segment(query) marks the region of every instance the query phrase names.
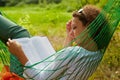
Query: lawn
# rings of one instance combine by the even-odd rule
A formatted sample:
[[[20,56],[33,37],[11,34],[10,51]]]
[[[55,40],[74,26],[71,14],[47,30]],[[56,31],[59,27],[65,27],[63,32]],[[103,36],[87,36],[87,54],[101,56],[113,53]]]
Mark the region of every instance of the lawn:
[[[32,36],[38,35],[41,36],[48,36],[49,39],[53,46],[56,50],[60,50],[63,46],[64,39],[66,35],[65,32],[66,31],[65,28],[66,23],[71,17],[72,12],[68,12],[65,10],[64,9],[62,10],[55,7],[51,7],[42,8],[39,6],[27,6],[25,7],[8,7],[0,8],[2,11],[6,16],[8,18],[20,25],[27,29],[29,29],[28,30]],[[107,49],[103,59],[100,65],[97,70],[90,79],[91,80],[119,80],[120,78],[120,44],[120,27],[118,27],[110,43],[108,48]]]

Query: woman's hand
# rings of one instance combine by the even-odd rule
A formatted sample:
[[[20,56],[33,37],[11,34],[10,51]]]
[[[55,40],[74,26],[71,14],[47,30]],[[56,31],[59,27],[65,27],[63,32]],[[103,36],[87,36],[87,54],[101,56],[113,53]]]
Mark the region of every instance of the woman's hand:
[[[72,45],[71,42],[74,38],[74,34],[71,26],[72,22],[72,20],[71,20],[67,22],[66,26],[66,30],[67,36],[65,41],[64,46],[71,46]]]
[[[20,43],[14,40],[8,39],[7,45],[10,52],[18,58],[20,62],[24,65],[28,60],[23,51]]]
[[[7,45],[10,52],[16,56],[19,56],[19,53],[17,53],[22,51],[22,49],[21,44],[14,40],[8,39]]]
[[[72,40],[74,39],[74,34],[71,26],[72,22],[72,20],[71,20],[67,22],[66,27],[67,36]]]

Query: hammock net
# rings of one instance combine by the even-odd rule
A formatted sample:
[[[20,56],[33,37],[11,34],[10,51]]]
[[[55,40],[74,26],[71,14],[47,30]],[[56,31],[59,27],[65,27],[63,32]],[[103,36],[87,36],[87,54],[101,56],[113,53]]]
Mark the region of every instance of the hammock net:
[[[98,56],[103,56],[108,45],[110,41],[112,36],[115,31],[120,20],[120,0],[108,0],[107,4],[104,6],[101,12],[96,18],[79,36],[70,43],[68,45],[73,43],[78,40],[80,40],[80,42],[85,43],[89,41],[84,47],[89,47],[91,45],[90,50],[94,50],[89,52],[97,52],[101,53],[98,55],[94,55],[94,59],[90,60],[93,56],[91,53],[91,58],[87,58],[88,57],[87,55],[87,51],[90,51],[78,46],[77,47],[77,43],[74,47],[66,47],[57,52],[45,59],[41,61],[36,62],[36,64],[33,64],[28,66],[24,66],[18,61],[16,57],[11,54],[10,54],[5,45],[1,42],[0,43],[0,62],[5,65],[9,65],[10,67],[11,72],[13,72],[29,80],[59,80],[59,79],[64,80],[86,80],[86,76],[90,76],[95,70],[99,64],[102,58]],[[22,72],[26,70],[30,70],[29,69],[33,70],[28,73],[31,73],[30,75]],[[93,44],[93,41],[89,39],[92,37],[95,43],[96,41],[97,45],[98,46],[91,46]],[[82,56],[81,57],[80,53],[85,53],[86,55]],[[87,65],[85,70],[84,68],[86,64],[90,64],[91,65]],[[38,68],[35,67],[39,65],[39,66],[42,66]],[[90,35],[86,38],[86,34]],[[86,58],[86,60],[84,60],[84,58],[85,56]],[[36,74],[32,74],[33,71]],[[28,77],[23,76],[23,74],[27,76]],[[41,77],[38,79],[37,76]],[[70,69],[72,65],[72,67],[74,68]],[[86,69],[89,68],[90,70]],[[99,33],[96,32],[100,31],[99,32]],[[94,69],[91,68],[95,67],[94,68]],[[84,62],[84,66],[83,64]],[[69,71],[70,70],[72,71]],[[42,76],[39,76],[40,75]],[[83,76],[80,76],[81,75]]]

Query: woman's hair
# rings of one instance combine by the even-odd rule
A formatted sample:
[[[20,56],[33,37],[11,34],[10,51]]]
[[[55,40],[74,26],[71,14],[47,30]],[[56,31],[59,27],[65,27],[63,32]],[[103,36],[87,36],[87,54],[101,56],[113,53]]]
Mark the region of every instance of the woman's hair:
[[[98,21],[96,20],[97,16],[101,13],[101,10],[95,6],[91,5],[87,5],[85,6],[81,9],[78,11],[73,12],[73,17],[75,17],[79,18],[79,19],[83,24],[84,26],[88,27],[89,24],[93,22],[91,21],[94,21],[94,23],[99,23],[95,21]],[[106,30],[104,30],[105,32],[107,36],[110,36],[109,32],[110,30],[109,29],[109,25],[107,21],[108,20],[106,20],[104,15],[102,15],[101,20],[102,20],[101,24],[97,25],[99,26],[93,26],[92,24],[92,28],[90,25],[89,30],[89,36],[93,38],[93,40],[97,43],[98,49],[102,49],[107,46],[106,42],[104,45],[103,42],[104,44],[103,40],[97,40],[101,38],[102,38],[102,33],[100,33],[104,31],[102,31],[104,27],[104,29],[106,28]],[[105,26],[106,24],[106,27]]]
[[[78,17],[80,21],[83,21],[81,22],[85,25],[89,25],[97,16],[100,12],[100,9],[92,5],[87,5],[85,6],[81,9],[78,11],[73,12],[73,17]]]

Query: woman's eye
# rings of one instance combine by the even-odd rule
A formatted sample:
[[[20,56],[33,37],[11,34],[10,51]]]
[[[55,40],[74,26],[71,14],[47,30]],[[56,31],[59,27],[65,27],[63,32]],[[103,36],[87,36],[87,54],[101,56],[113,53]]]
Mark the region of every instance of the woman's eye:
[[[73,30],[77,28],[75,25],[73,28]]]

